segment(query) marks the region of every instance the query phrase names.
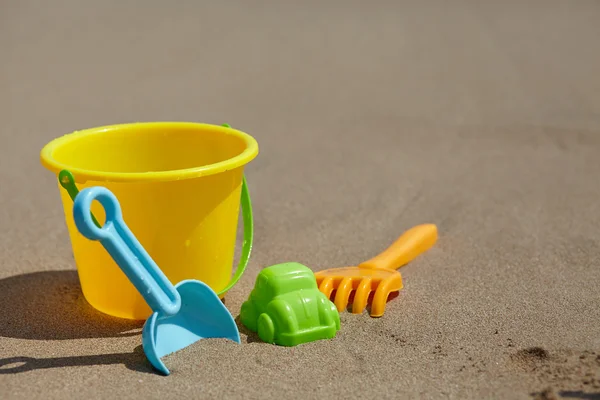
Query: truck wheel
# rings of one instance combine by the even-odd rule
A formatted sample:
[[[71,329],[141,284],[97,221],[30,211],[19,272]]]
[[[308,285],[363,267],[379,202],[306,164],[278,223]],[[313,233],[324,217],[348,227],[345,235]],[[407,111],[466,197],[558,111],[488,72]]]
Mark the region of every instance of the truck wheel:
[[[272,320],[268,314],[262,313],[258,319],[258,334],[260,339],[264,342],[273,344],[274,342],[275,328]]]

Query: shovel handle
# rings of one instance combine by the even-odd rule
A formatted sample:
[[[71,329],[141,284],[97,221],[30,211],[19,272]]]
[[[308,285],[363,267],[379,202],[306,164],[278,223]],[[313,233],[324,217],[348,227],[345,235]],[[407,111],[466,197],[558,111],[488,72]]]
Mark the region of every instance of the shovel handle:
[[[422,224],[414,227],[405,232],[389,247],[385,251],[374,257],[360,264],[358,267],[376,269],[396,269],[402,267],[433,246],[437,240],[438,236],[436,224]]]
[[[75,224],[82,235],[91,240],[99,241],[107,251],[143,297],[154,312],[159,311],[168,315],[175,315],[181,307],[181,300],[180,295],[124,222],[120,205],[115,195],[109,190],[103,187],[91,187],[82,190],[75,198],[73,209]],[[106,218],[104,226],[100,227],[96,226],[91,216],[91,205],[95,199],[105,208]]]

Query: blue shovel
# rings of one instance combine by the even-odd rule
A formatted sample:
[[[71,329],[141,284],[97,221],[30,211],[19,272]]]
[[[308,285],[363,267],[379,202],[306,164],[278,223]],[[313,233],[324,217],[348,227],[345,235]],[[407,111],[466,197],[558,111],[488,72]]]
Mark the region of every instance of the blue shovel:
[[[216,294],[208,285],[196,280],[184,280],[173,286],[142,246],[124,222],[119,202],[113,193],[104,187],[90,187],[81,191],[74,200],[73,213],[76,226],[82,235],[91,240],[99,241],[143,297],[153,311],[152,315],[145,322],[142,333],[143,348],[147,358],[154,367],[165,375],[169,375],[170,371],[161,360],[162,357],[182,349],[203,338],[225,338],[240,343],[239,331],[231,314]],[[97,227],[91,214],[91,204],[96,199],[105,209],[106,221],[103,227]]]

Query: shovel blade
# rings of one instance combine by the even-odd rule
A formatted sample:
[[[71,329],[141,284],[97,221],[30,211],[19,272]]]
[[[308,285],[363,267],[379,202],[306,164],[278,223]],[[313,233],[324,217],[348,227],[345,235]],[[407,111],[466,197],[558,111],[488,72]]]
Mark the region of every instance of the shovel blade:
[[[237,343],[241,342],[238,328],[233,317],[214,291],[204,283],[194,280],[185,280],[174,286],[181,296],[181,308],[177,314],[170,316],[155,312],[145,323],[142,334],[142,338],[144,351],[149,361],[157,370],[166,375],[171,373],[160,358],[182,349],[201,339],[214,338],[223,338],[231,340]]]

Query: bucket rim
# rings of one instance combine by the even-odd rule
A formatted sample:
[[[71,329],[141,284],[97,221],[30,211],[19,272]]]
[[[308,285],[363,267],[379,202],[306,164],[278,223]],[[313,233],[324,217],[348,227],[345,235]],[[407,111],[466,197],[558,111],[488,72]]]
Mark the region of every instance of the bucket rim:
[[[159,122],[138,122],[107,125],[74,131],[52,140],[43,147],[40,153],[40,160],[42,165],[49,170],[57,174],[62,170],[67,169],[72,173],[77,183],[83,183],[87,181],[108,182],[160,182],[182,180],[212,175],[227,171],[246,165],[258,155],[258,142],[250,135],[237,129],[220,125],[192,122],[161,121]],[[56,149],[65,144],[77,139],[87,136],[99,134],[114,130],[133,127],[133,126],[158,128],[206,128],[242,139],[246,146],[242,152],[235,156],[219,162],[186,169],[176,169],[165,171],[137,172],[117,172],[97,171],[76,167],[59,162],[53,156]]]

